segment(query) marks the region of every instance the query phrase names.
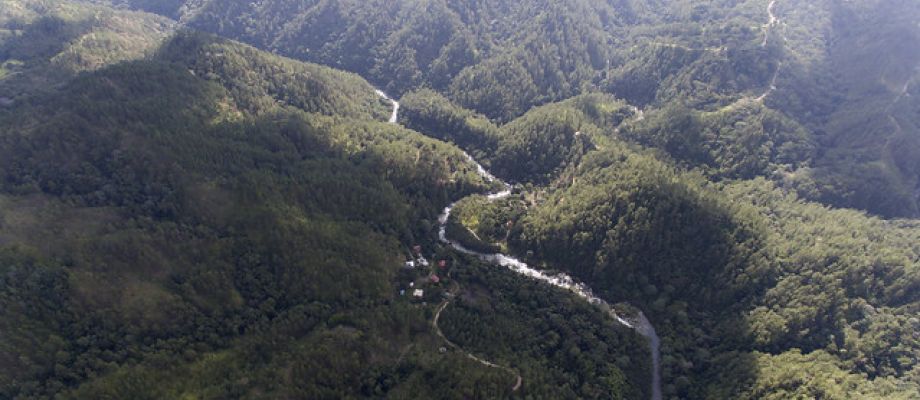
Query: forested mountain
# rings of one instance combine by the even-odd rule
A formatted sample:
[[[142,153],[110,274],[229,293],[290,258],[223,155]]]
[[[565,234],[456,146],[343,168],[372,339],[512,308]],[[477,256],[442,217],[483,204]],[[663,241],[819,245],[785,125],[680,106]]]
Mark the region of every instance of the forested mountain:
[[[496,202],[476,197],[461,201],[455,214],[466,247],[488,250],[505,249],[547,269],[567,271],[580,278],[611,302],[627,301],[642,308],[655,322],[665,350],[662,367],[665,392],[680,398],[852,398],[915,398],[918,393],[916,369],[920,348],[916,335],[920,285],[915,223],[884,221],[846,210],[832,210],[797,199],[763,178],[719,184],[708,183],[702,171],[682,173],[653,153],[607,141],[560,175],[552,185]]]
[[[911,0],[846,2],[831,0],[817,2],[749,0],[691,2],[683,1],[554,1],[526,2],[499,0],[469,3],[443,0],[242,2],[223,0],[161,2],[98,0],[103,3],[163,13],[189,26],[237,39],[274,52],[359,73],[395,95],[421,88],[431,88],[460,105],[504,124],[537,106],[591,91],[605,91],[642,108],[713,112],[755,99],[805,127],[810,139],[822,144],[802,173],[786,176],[786,185],[804,197],[831,205],[864,209],[886,217],[918,216],[917,143],[916,96],[909,96],[918,72],[919,5]]]
[[[840,4],[819,2],[792,2],[785,7],[799,8],[802,12],[789,12],[787,61],[779,80],[777,95],[766,103],[791,115],[814,132],[820,151],[811,169],[791,179],[801,195],[838,206],[864,209],[888,217],[917,217],[920,194],[920,145],[917,140],[920,124],[920,103],[916,94],[917,83],[920,79],[920,29],[916,22],[920,16],[920,3],[909,1],[865,1]]]
[[[112,10],[108,8],[68,2],[41,0],[3,0],[0,5],[0,97],[2,105],[15,101],[18,97],[61,84],[79,72],[92,70],[121,61],[140,58],[154,50],[177,25],[173,20],[144,13]]]
[[[151,398],[251,396],[316,398],[384,394],[405,398],[429,391],[447,399],[464,394],[488,397],[511,391],[506,372],[485,370],[459,353],[441,354],[424,318],[430,309],[412,304],[396,290],[414,276],[400,269],[409,245],[431,243],[430,228],[442,202],[488,187],[458,149],[383,121],[390,109],[366,82],[354,75],[284,59],[209,36],[181,32],[164,43],[147,58],[83,74],[48,93],[23,97],[0,113],[0,170],[2,174],[2,339],[0,343],[0,395],[9,398],[41,398],[57,394],[78,398]],[[539,352],[529,355],[527,377],[592,379],[587,371],[552,368]],[[578,339],[587,347],[600,342],[624,355],[641,348],[627,332],[607,332],[603,338]],[[646,368],[603,366],[619,377],[618,390],[635,394]],[[556,304],[556,313],[597,314],[584,306]],[[526,392],[547,395],[565,388],[533,383]],[[292,376],[282,379],[270,371],[289,368]],[[449,391],[435,389],[446,381],[455,387]],[[437,299],[438,287],[432,287],[430,297]]]
[[[920,222],[920,176],[920,3],[910,0],[537,0],[267,0],[0,0],[0,399],[424,398],[920,399]]]

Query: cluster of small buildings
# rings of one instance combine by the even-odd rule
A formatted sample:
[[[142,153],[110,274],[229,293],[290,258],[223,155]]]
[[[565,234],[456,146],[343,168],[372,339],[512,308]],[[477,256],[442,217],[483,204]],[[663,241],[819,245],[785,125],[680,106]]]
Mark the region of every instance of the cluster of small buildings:
[[[430,262],[424,257],[421,246],[417,245],[413,247],[412,259],[405,262],[404,266],[406,269],[419,270],[424,274],[428,274],[426,282],[432,285],[440,284],[441,280],[437,270],[432,270]],[[424,289],[415,287],[417,282],[413,281],[408,284],[408,289],[400,289],[400,295],[405,296],[407,291],[411,291],[411,296],[415,298],[424,298]],[[447,267],[447,260],[437,260],[437,265],[438,269],[443,270]]]

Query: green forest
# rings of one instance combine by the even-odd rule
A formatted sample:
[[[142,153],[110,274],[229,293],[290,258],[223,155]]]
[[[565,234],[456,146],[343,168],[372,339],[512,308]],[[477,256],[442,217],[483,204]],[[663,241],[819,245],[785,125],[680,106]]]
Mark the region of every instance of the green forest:
[[[920,35],[920,3],[910,0],[700,0],[499,0],[241,1],[231,0],[0,0],[0,399],[582,399],[655,399],[650,344],[645,336],[579,296],[455,248],[438,239],[444,207],[455,205],[443,225],[446,237],[477,253],[511,255],[548,274],[567,273],[628,319],[641,310],[660,336],[660,388],[663,399],[919,399],[920,393]],[[388,123],[394,105],[378,89],[398,100],[397,123]]]

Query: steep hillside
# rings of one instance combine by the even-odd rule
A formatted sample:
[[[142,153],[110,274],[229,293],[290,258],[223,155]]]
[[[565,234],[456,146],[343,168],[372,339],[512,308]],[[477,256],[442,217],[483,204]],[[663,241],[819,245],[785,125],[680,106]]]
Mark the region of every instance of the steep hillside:
[[[913,0],[679,0],[480,0],[269,0],[0,0],[0,399],[326,398],[903,399],[919,399],[920,223],[909,218],[920,216],[920,6]]]
[[[74,78],[48,94],[25,95],[0,113],[0,322],[0,398],[196,398],[260,397],[271,398],[408,397],[427,392],[433,398],[512,396],[512,376],[469,359],[464,350],[440,351],[446,343],[430,329],[432,313],[448,289],[476,278],[446,275],[441,284],[430,284],[427,272],[402,266],[414,245],[422,245],[425,256],[448,259],[459,268],[480,268],[476,262],[434,249],[433,223],[441,206],[456,198],[489,187],[463,153],[455,147],[384,121],[390,109],[360,77],[320,66],[299,63],[210,36],[182,32],[159,47],[150,58],[109,66]],[[611,360],[573,356],[572,363],[591,362],[582,367],[558,368],[549,362],[555,351],[547,348],[513,360],[528,385],[519,391],[539,397],[565,396],[580,388],[561,389],[550,382],[582,380],[594,397],[635,397],[647,373],[640,344],[632,332],[607,328],[596,310],[577,303],[556,302],[553,312],[585,316],[603,336],[577,340],[586,348],[604,346],[635,361],[613,365]],[[495,306],[538,313],[538,306],[495,298]],[[426,297],[417,300],[404,293],[410,282],[425,290]],[[505,329],[539,329],[535,321],[519,320]],[[498,280],[475,283],[482,289],[508,284]],[[569,322],[551,328],[571,337]],[[509,336],[495,343],[500,346],[516,339]],[[454,326],[459,316],[442,318]]]
[[[458,151],[408,131],[368,119],[338,120],[305,112],[327,110],[344,99],[355,109],[370,108],[359,99],[338,98],[311,111],[270,105],[253,113],[245,107],[262,95],[256,87],[233,95],[233,61],[193,74],[189,66],[165,60],[117,65],[76,79],[52,97],[30,97],[2,117],[4,135],[1,139],[4,203],[4,332],[3,393],[10,396],[51,394],[128,364],[143,362],[157,352],[173,358],[193,348],[206,353],[225,347],[240,333],[271,326],[273,320],[303,313],[302,307],[320,307],[321,312],[310,312],[302,330],[316,323],[313,319],[378,303],[392,297],[390,285],[401,259],[399,242],[411,243],[418,220],[437,211],[430,205],[459,191],[475,189],[479,183],[464,178],[465,159]],[[240,46],[183,36],[166,46],[164,56],[177,45],[230,53],[253,51]],[[354,77],[351,84],[336,73],[321,77],[342,86],[355,85],[374,95],[371,88]],[[278,69],[291,65],[262,56],[263,65]],[[424,150],[424,157],[407,161],[395,156]],[[195,76],[212,74],[226,86]],[[48,307],[50,314],[30,311],[33,307]],[[374,103],[382,115],[385,105]]]
[[[2,0],[0,4],[0,107],[6,106],[21,96],[55,87],[80,72],[92,70],[121,61],[141,58],[155,50],[161,41],[174,30],[176,23],[168,19],[149,14],[125,11],[117,11],[84,3],[41,0]]]
[[[787,39],[783,69],[779,77],[775,96],[766,100],[768,105],[784,111],[815,132],[819,151],[812,168],[789,179],[791,185],[805,197],[837,206],[865,209],[885,217],[918,217],[920,197],[920,170],[916,161],[920,155],[920,118],[918,97],[914,95],[920,74],[920,27],[915,23],[920,17],[920,5],[910,1],[867,1],[854,2],[790,2],[778,5],[777,11],[784,20],[783,30]]]
[[[584,153],[597,147],[602,147],[617,134],[615,127],[636,115],[634,110],[622,101],[611,96],[597,93],[579,96],[560,102],[538,107],[500,127],[488,121],[485,117],[471,112],[428,90],[406,94],[401,121],[405,124],[427,134],[457,143],[468,149],[499,175],[516,182],[525,183],[547,184],[560,176],[566,168],[576,165]]]
[[[721,89],[725,93],[760,86],[769,79],[770,70],[750,71],[747,66],[767,53],[757,46],[760,32],[746,27],[763,17],[748,3],[728,5],[732,11],[700,18],[677,5],[648,5],[641,2],[593,2],[577,0],[557,2],[488,1],[474,4],[441,1],[353,2],[309,2],[277,1],[262,5],[214,0],[191,3],[181,20],[189,26],[231,37],[294,57],[358,72],[397,94],[425,85],[446,94],[459,104],[504,121],[525,113],[530,107],[575,96],[590,87],[607,87],[631,99],[629,63],[629,48],[672,48],[676,36],[688,46],[709,46],[718,41],[719,45],[741,47],[752,51],[728,51],[708,60],[698,60],[699,53],[689,59],[672,62],[674,74],[684,73],[688,78],[716,83],[707,69],[724,70],[738,85]],[[711,25],[731,36],[699,35],[700,24]],[[743,26],[742,32],[734,32],[732,25]]]
[[[680,173],[655,158],[617,146],[587,154],[573,178],[540,196],[512,196],[508,201],[460,203],[455,214],[471,236],[526,257],[531,264],[572,273],[611,302],[626,301],[646,311],[662,338],[662,371],[665,395],[683,398],[785,398],[794,394],[827,398],[847,398],[855,391],[861,398],[908,399],[920,395],[916,372],[920,343],[912,333],[917,327],[916,311],[920,305],[915,223],[889,223],[851,211],[834,211],[798,200],[761,179],[714,188],[697,175]]]
[[[810,168],[786,177],[787,185],[805,197],[837,206],[861,208],[886,217],[917,216],[916,129],[914,96],[908,96],[915,80],[920,53],[915,22],[920,14],[914,1],[815,2],[746,0],[700,2],[588,1],[540,2],[488,1],[471,4],[450,1],[314,2],[275,1],[263,4],[213,0],[188,2],[180,8],[181,20],[188,26],[221,34],[287,55],[357,72],[397,95],[428,86],[458,104],[504,124],[537,106],[600,89],[643,109],[683,107],[702,112],[720,112],[740,105],[763,104],[792,120],[780,134],[802,136],[817,144],[816,157],[793,166]],[[774,174],[759,167],[733,166],[742,176]],[[717,131],[735,129],[730,119],[711,129]]]
[[[802,201],[761,176],[774,176],[783,184],[815,155],[806,129],[786,116],[757,104],[739,104],[708,113],[672,106],[636,115],[623,103],[607,96],[589,95],[538,108],[493,131],[491,166],[501,175],[528,183],[505,198],[470,197],[456,204],[446,232],[470,250],[513,253],[546,270],[571,273],[610,302],[629,302],[646,312],[662,338],[663,394],[680,398],[779,398],[806,396],[844,399],[858,392],[860,398],[910,399],[920,395],[916,372],[920,344],[912,334],[918,320],[911,315],[920,307],[917,248],[911,244],[918,232],[914,222],[887,222],[848,210],[832,210]],[[438,133],[451,132],[462,138],[472,137],[475,118],[437,99],[425,104],[414,93],[409,99],[423,106],[406,114],[408,125],[419,123]]]

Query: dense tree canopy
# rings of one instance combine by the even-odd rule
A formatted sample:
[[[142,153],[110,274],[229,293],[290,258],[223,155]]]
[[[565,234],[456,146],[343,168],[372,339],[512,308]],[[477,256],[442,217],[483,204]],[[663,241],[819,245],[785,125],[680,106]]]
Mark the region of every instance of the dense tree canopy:
[[[569,273],[627,316],[641,309],[659,331],[664,397],[685,399],[740,398],[912,399],[920,397],[920,246],[920,225],[919,216],[920,4],[912,0],[804,1],[501,0],[243,1],[231,0],[0,0],[0,398],[211,398],[648,398],[651,364],[646,339],[578,297],[453,250],[438,241],[439,213],[456,202],[445,233],[471,250],[514,254],[539,269]],[[511,186],[510,196],[495,200],[484,195],[503,186],[484,177],[463,150]],[[386,123],[393,105],[374,92],[377,86],[402,102],[397,124]]]
[[[351,74],[288,60],[206,35],[183,32],[168,41],[149,59],[120,64],[76,77],[52,93],[27,97],[0,113],[0,216],[0,325],[5,333],[0,342],[0,397],[43,398],[59,394],[77,398],[133,398],[258,396],[311,398],[389,396],[405,398],[428,392],[433,398],[509,396],[508,376],[470,361],[461,353],[440,354],[441,342],[428,328],[434,304],[416,304],[398,293],[411,280],[422,279],[402,269],[405,256],[416,243],[432,249],[434,221],[443,203],[490,187],[458,148],[384,121],[390,110],[365,81]],[[646,369],[638,363],[605,367],[616,385],[607,389],[631,394]],[[526,361],[531,376],[575,376],[552,366],[549,351],[532,353]],[[556,312],[598,315],[582,305],[559,304]],[[607,344],[614,352],[624,351],[635,337],[622,332],[623,339]],[[542,393],[552,387],[528,381],[529,392]],[[289,369],[294,385],[271,372]],[[430,286],[431,299],[437,300],[440,287]],[[625,371],[640,378],[625,380]]]

